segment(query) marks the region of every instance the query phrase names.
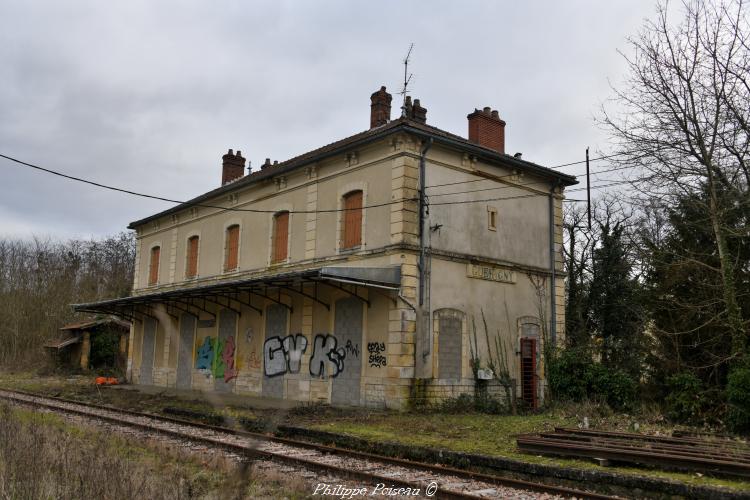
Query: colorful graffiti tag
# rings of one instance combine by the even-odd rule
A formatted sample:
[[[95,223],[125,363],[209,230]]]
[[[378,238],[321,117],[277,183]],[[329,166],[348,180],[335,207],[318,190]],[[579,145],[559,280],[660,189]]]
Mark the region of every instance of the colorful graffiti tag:
[[[237,377],[237,371],[235,365],[235,352],[236,348],[235,344],[234,337],[230,336],[225,340],[209,336],[204,339],[202,344],[199,348],[196,355],[196,369],[209,371],[216,378],[223,378],[226,383]]]

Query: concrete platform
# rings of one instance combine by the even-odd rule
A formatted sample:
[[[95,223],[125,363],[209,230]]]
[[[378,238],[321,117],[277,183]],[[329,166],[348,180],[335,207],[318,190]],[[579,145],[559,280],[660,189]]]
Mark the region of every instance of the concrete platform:
[[[304,402],[273,398],[268,398],[237,394],[180,389],[149,385],[128,385],[106,386],[110,390],[121,390],[134,391],[150,395],[163,395],[188,401],[203,400],[215,406],[231,406],[265,410],[269,409],[282,410],[303,406]]]

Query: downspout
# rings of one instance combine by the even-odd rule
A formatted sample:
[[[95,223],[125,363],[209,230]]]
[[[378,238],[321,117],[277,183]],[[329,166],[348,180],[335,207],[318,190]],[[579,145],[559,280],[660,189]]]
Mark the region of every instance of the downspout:
[[[419,297],[417,317],[418,339],[415,343],[414,360],[415,378],[423,378],[427,375],[425,365],[425,359],[429,354],[430,337],[429,330],[431,322],[429,317],[430,309],[429,287],[425,284],[427,275],[426,271],[425,222],[427,208],[426,197],[426,155],[433,143],[433,139],[429,138],[421,151],[419,166],[419,243],[420,250],[419,261]],[[427,294],[427,300],[424,299]]]
[[[424,237],[425,215],[426,204],[425,195],[425,174],[426,168],[425,164],[426,154],[432,145],[433,139],[429,138],[420,155],[419,172],[419,245],[420,249],[419,266],[420,279],[419,282],[419,307],[423,306],[425,285],[424,286],[425,274],[425,250]]]
[[[550,337],[552,346],[556,346],[556,270],[555,234],[554,207],[554,195],[559,183],[555,183],[552,187],[549,196],[549,218],[550,256],[551,285],[550,328]]]

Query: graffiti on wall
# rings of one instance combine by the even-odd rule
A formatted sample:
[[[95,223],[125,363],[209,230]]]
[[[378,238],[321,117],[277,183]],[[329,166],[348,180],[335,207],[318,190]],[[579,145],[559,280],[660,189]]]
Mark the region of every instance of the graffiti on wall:
[[[347,340],[345,347],[345,352],[346,350],[347,355],[350,355],[356,358],[359,358],[359,344],[354,344],[351,340]]]
[[[344,360],[346,357],[346,351],[345,347],[338,347],[336,336],[319,334],[315,336],[313,352],[309,367],[310,374],[315,377],[322,377],[325,373],[326,361],[332,362],[333,366],[331,373],[327,374],[331,377],[337,377],[344,369]]]
[[[248,367],[252,369],[260,369],[261,365],[261,361],[256,351],[252,350],[246,357],[245,360]]]
[[[213,347],[212,338],[209,336],[204,339],[203,344],[199,348],[196,355],[196,369],[203,370],[210,370],[212,365],[213,357]]]
[[[229,336],[227,339],[221,354],[221,359],[224,365],[223,375],[225,383],[237,377],[237,371],[235,367],[234,357],[236,348],[233,336]]]
[[[235,365],[235,352],[236,348],[235,344],[234,337],[230,336],[225,340],[209,336],[204,338],[202,345],[197,349],[195,365],[196,369],[208,371],[216,378],[223,377],[226,383],[237,377],[237,371]]]
[[[283,338],[276,336],[266,339],[263,350],[264,356],[264,374],[268,377],[273,377],[282,375],[286,373],[296,374],[300,372],[302,354],[306,351],[308,342],[306,337],[300,333],[295,335],[289,335]]]
[[[368,361],[371,367],[382,367],[387,365],[385,353],[385,343],[370,342],[367,347],[368,349],[369,357]]]

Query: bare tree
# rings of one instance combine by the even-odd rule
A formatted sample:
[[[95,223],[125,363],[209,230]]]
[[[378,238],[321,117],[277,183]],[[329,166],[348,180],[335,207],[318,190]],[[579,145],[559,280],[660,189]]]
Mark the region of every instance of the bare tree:
[[[742,0],[730,0],[723,2],[687,0],[682,3],[682,19],[676,26],[670,23],[670,5],[665,2],[659,5],[655,21],[648,21],[639,36],[628,40],[634,55],[625,57],[629,67],[629,77],[622,89],[615,89],[615,102],[620,106],[615,113],[604,108],[603,122],[615,138],[621,164],[642,167],[646,174],[649,196],[664,207],[678,199],[705,190],[707,197],[694,197],[705,216],[705,223],[710,225],[720,266],[716,269],[722,284],[723,315],[731,337],[731,358],[738,359],[746,350],[745,320],[738,302],[735,278],[735,259],[727,244],[727,237],[735,229],[726,224],[726,213],[732,202],[750,203],[748,161],[750,157],[748,119],[750,52],[747,14]]]

